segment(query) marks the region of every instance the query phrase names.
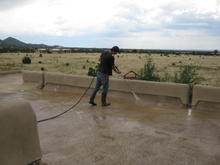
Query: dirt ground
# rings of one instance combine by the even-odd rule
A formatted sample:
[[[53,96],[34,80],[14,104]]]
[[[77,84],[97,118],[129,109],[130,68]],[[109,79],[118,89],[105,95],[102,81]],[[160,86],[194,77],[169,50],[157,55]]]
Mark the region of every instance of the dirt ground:
[[[98,106],[93,107],[87,104],[89,95],[87,95],[77,107],[71,111],[56,119],[44,122],[38,124],[39,136],[43,155],[42,160],[43,165],[114,165],[142,165],[146,164],[159,165],[208,165],[206,164],[218,165],[220,161],[220,111],[207,112],[205,111],[192,111],[182,108],[162,108],[159,101],[157,106],[153,107],[145,103],[148,101],[141,99],[138,103],[130,94],[122,95],[110,92],[108,100],[113,104],[108,107],[100,107],[100,95],[97,96],[97,100]],[[22,78],[21,74],[12,74],[8,75],[0,75],[0,101],[7,100],[28,100],[36,113],[38,120],[45,118],[63,111],[76,102],[83,91],[80,89],[75,92],[61,92],[36,89],[34,86],[22,84]]]
[[[177,73],[181,66],[190,65],[194,66],[198,68],[198,76],[202,78],[201,84],[215,86],[220,86],[220,56],[211,56],[179,55],[171,55],[165,56],[161,54],[150,54],[126,53],[122,53],[115,56],[115,62],[123,74],[125,74],[129,71],[132,70],[139,73],[141,68],[143,68],[145,63],[147,62],[147,57],[152,58],[154,64],[158,75],[163,79],[169,79],[167,81],[172,81],[170,77],[174,77],[176,71]],[[40,57],[39,53],[28,53],[28,56],[31,58],[32,62],[31,64],[22,64],[22,59],[27,53],[0,53],[0,71],[15,70],[29,70],[40,71],[43,67],[45,71],[55,72],[59,72],[77,75],[87,75],[90,66],[94,68],[99,61],[100,53],[64,53],[42,54],[42,57]],[[113,74],[113,77],[117,78],[121,78],[121,76],[117,74]]]

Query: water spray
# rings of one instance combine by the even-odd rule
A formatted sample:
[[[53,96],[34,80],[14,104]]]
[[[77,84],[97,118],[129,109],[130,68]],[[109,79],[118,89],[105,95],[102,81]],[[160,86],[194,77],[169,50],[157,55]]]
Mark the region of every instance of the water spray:
[[[139,101],[140,99],[132,89],[132,88],[128,82],[127,82],[125,78],[124,80],[124,76],[121,74],[120,74],[125,82],[128,88],[134,97],[136,101]]]

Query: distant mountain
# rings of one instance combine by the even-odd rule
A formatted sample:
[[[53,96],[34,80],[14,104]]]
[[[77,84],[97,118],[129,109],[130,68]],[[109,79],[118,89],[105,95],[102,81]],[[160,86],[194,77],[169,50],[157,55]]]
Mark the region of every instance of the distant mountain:
[[[1,44],[3,48],[15,48],[19,49],[20,48],[25,48],[23,49],[28,48],[29,48],[27,44],[16,39],[11,37],[6,38],[5,40],[3,40]]]
[[[2,40],[0,40],[0,41],[0,49],[2,46],[1,47]]]
[[[9,37],[3,40],[0,40],[0,48],[15,49],[30,49],[45,48],[52,48],[52,46],[50,46],[43,44],[30,44],[30,43],[28,44],[24,42],[23,42],[11,37]]]

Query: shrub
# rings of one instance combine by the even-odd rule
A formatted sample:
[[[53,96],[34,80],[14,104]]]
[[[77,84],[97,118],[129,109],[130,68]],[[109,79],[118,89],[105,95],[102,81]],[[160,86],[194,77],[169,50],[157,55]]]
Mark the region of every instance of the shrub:
[[[41,53],[39,56],[39,57],[43,57]]]
[[[41,61],[37,62],[40,64],[43,62]]]
[[[97,70],[100,64],[98,62],[97,65],[93,68],[94,67],[89,67],[88,74],[88,76],[96,76],[97,72]]]
[[[158,75],[155,73],[157,72],[156,67],[152,60],[152,58],[148,57],[147,59],[147,63],[144,64],[144,69],[143,67],[140,71],[140,75],[139,79],[144,80],[155,81],[159,81],[160,79]]]
[[[189,65],[185,65],[181,67],[179,71],[175,72],[174,81],[174,82],[179,83],[189,84],[192,85],[197,84],[201,82],[202,78],[198,76],[198,68],[195,66]]]
[[[88,76],[96,76],[97,71],[95,71],[97,70],[91,67],[89,67],[88,74]]]
[[[164,71],[162,76],[160,76],[160,81],[163,82],[169,82],[173,80],[173,78],[168,72]]]
[[[218,50],[214,50],[214,55],[217,55],[218,54]]]
[[[30,57],[26,56],[24,58],[23,56],[22,63],[25,64],[31,64],[31,61]]]
[[[195,84],[199,84],[203,79],[204,81],[204,78],[199,76],[197,70],[198,72],[198,67],[197,67],[190,65],[184,65],[186,66],[182,66],[179,71],[175,73],[174,80],[174,82],[178,83],[182,83],[190,85],[189,86],[189,104],[193,103],[192,102],[192,91],[193,87]]]
[[[65,63],[66,67],[67,66],[71,65],[69,63]]]

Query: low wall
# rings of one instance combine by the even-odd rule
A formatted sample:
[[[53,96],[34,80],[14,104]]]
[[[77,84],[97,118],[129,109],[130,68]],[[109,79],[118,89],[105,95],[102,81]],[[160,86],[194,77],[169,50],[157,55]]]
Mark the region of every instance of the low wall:
[[[220,109],[220,87],[213,87],[209,86],[195,85],[193,89],[193,94],[192,105],[194,109],[206,109],[213,110]]]
[[[182,104],[186,105],[189,104],[189,89],[188,85],[184,84],[171,83],[153,82],[149,81],[129,80],[123,80],[111,78],[110,81],[110,90],[122,92],[130,92],[131,90],[136,93],[155,96],[162,96],[172,98],[176,98],[180,100]],[[46,72],[22,71],[23,77],[24,82],[34,82],[42,84],[48,86],[48,85],[67,86],[70,88],[75,87],[81,87],[83,88],[88,87],[93,77],[71,75],[59,73]],[[196,85],[193,89],[192,105],[194,109],[220,109],[220,87],[215,87]],[[92,86],[94,88],[95,81]]]
[[[62,85],[69,86],[80,87],[84,88],[88,87],[93,78],[94,77],[84,76],[74,75],[59,73],[49,72],[45,72],[45,85],[53,84],[56,85]],[[94,87],[94,84],[96,83],[93,83],[92,87]]]
[[[110,85],[110,89],[118,91],[130,92],[131,90],[135,92],[135,93],[152,95],[161,96],[172,97],[177,98],[181,100],[182,104],[187,105],[189,100],[188,99],[189,93],[189,89],[188,85],[182,84],[173,83],[157,82],[148,81],[134,80],[125,80],[115,79],[111,79]]]
[[[156,96],[160,96],[176,98],[180,100],[181,100],[182,104],[187,105],[188,103],[188,92],[189,90],[188,85],[182,84],[170,83],[152,82],[148,81],[130,80],[123,80],[111,78],[110,81],[110,85],[109,89],[114,91],[125,92],[130,92],[131,90],[135,92],[135,93],[151,95]],[[84,88],[88,87],[93,78],[94,77],[84,76],[79,76],[60,73],[46,72],[45,72],[43,77],[43,72],[42,72],[23,71],[23,76],[24,82],[38,82],[43,81],[44,85],[48,86],[51,85],[55,85],[73,87],[80,87]],[[95,80],[93,84],[92,83],[92,88],[94,88],[95,82]]]
[[[28,83],[36,83],[40,84],[43,83],[44,79],[44,72],[38,71],[29,71],[23,70],[22,72],[23,82]]]
[[[28,103],[24,102],[16,102],[7,101],[3,102],[0,102],[0,133],[1,131],[0,139],[0,165],[26,165],[34,161],[41,159],[41,153],[39,140],[38,135],[36,117],[31,107]]]
[[[4,75],[11,74],[21,73],[21,71],[19,70],[16,70],[12,71],[0,71],[0,75]]]

